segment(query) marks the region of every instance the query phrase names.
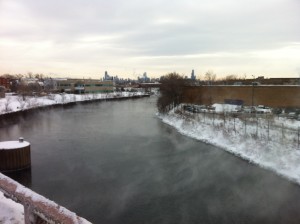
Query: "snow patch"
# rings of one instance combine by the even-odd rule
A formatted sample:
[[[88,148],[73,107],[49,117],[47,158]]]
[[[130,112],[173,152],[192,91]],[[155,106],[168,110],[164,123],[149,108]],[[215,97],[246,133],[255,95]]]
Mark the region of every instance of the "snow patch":
[[[3,224],[22,224],[25,222],[24,219],[24,208],[21,204],[17,203],[10,199],[6,198],[2,192],[0,192],[0,223]]]
[[[271,139],[277,139],[278,141],[270,141],[265,137],[253,137],[252,133],[256,133],[256,125],[251,125],[247,126],[247,134],[244,130],[244,122],[238,119],[232,120],[227,120],[225,126],[220,119],[211,120],[207,119],[205,121],[195,118],[188,118],[184,115],[180,113],[176,113],[174,109],[167,114],[157,114],[158,117],[165,123],[175,128],[182,134],[187,136],[216,146],[244,159],[250,162],[273,171],[282,176],[296,183],[300,184],[300,152],[297,148],[296,143],[289,139],[280,141],[282,133],[279,130],[270,132]],[[279,117],[275,122],[284,122]],[[235,130],[227,127],[233,127],[234,124]],[[291,127],[296,126],[295,124],[291,124]],[[202,116],[201,113],[195,116]],[[257,133],[260,134],[263,136],[263,133]]]
[[[13,180],[0,173],[0,180],[2,179],[7,181],[17,186],[16,191],[16,193],[21,193],[21,194],[35,202],[40,202],[44,204],[45,205],[54,207],[59,208],[59,212],[65,216],[70,218],[74,224],[79,223],[86,224],[90,224],[90,222],[83,218],[78,219],[77,215],[76,214],[48,199],[36,193]],[[24,215],[24,208],[20,214],[20,207],[18,206],[24,207],[20,204],[16,203],[13,201],[4,197],[4,195],[1,199],[2,194],[4,193],[0,192],[0,223],[2,224],[1,216],[4,221],[7,220],[12,220],[12,218],[16,217],[18,218],[18,222],[5,222],[8,223],[23,223],[21,217],[19,216]],[[23,219],[24,221],[24,216]]]
[[[3,141],[5,142],[0,142],[0,150],[5,150],[14,149],[23,148],[30,145],[30,143],[25,141],[21,142],[17,141]]]

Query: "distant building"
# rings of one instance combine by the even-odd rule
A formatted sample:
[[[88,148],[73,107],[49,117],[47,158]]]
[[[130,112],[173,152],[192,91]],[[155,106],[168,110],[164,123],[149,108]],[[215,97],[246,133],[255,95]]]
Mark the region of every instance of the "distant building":
[[[236,81],[238,82],[234,82],[233,85],[238,86],[240,86],[244,84],[240,81]]]
[[[10,89],[10,78],[0,77],[0,86],[4,86],[6,89]]]
[[[22,78],[21,81],[23,83],[26,85],[30,84],[34,84],[39,82],[39,79],[35,78]]]
[[[186,76],[184,77],[186,85],[192,86],[196,86],[200,84],[199,80],[196,80],[196,76],[195,75],[194,70],[192,70],[191,75],[190,77]]]
[[[194,70],[192,70],[191,76],[191,80],[196,80],[196,77],[194,73]]]
[[[147,73],[145,72],[144,72],[142,77],[139,77],[138,80],[140,83],[149,83],[150,82],[150,78],[147,77]]]
[[[44,89],[47,91],[57,91],[58,89],[58,82],[65,81],[68,79],[66,78],[48,78],[44,79]]]
[[[114,90],[114,84],[113,80],[107,80],[99,81],[101,80],[83,79],[65,79],[67,80],[63,80],[57,81],[57,89],[61,92],[65,92],[78,94],[87,93],[104,93],[113,92]]]
[[[281,85],[300,85],[300,79],[298,78],[264,78],[264,76],[260,76],[254,79],[235,79],[229,80],[223,81],[225,80],[219,80],[215,81],[215,85],[237,85],[237,83],[239,83],[238,85]]]
[[[4,98],[5,96],[6,88],[5,87],[0,85],[0,98]]]
[[[112,75],[111,77],[106,70],[105,73],[103,80],[113,80],[114,79]]]

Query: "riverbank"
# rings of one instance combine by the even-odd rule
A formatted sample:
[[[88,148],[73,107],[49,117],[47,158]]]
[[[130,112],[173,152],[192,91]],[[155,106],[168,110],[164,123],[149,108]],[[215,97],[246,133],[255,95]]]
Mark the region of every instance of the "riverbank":
[[[71,94],[50,94],[46,96],[39,97],[29,96],[24,97],[20,96],[6,96],[6,98],[0,99],[0,119],[7,119],[19,113],[29,113],[35,110],[42,110],[47,109],[50,107],[54,108],[57,107],[65,107],[77,104],[89,103],[98,101],[115,100],[121,100],[138,98],[143,97],[148,97],[149,95],[142,92],[116,92],[114,93],[108,93],[86,94],[79,95]]]
[[[287,137],[281,140],[281,136],[284,134],[279,130],[262,130],[257,135],[257,127],[255,124],[247,126],[247,131],[245,131],[245,122],[239,119],[226,120],[226,124],[221,118],[208,119],[207,115],[200,114],[196,115],[189,113],[182,113],[182,111],[174,109],[167,114],[157,114],[160,119],[165,123],[177,129],[182,134],[190,137],[216,146],[246,160],[252,163],[273,171],[282,176],[300,185],[300,151],[297,145],[296,136],[292,138]],[[262,124],[266,126],[268,124]]]

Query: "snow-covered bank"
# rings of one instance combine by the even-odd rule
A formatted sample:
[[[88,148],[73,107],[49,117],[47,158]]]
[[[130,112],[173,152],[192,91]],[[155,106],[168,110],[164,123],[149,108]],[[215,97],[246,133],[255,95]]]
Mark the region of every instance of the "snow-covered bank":
[[[224,121],[218,118],[208,119],[207,114],[192,114],[176,110],[172,110],[167,114],[158,114],[158,116],[163,122],[172,126],[177,129],[180,133],[193,138],[216,146],[234,154],[260,166],[274,171],[278,174],[300,184],[300,150],[297,150],[298,146],[296,140],[297,136],[291,136],[288,134],[281,133],[281,129],[267,130],[266,129],[258,130],[256,124],[248,124],[246,132],[245,129],[244,121],[237,118]],[[265,126],[264,120],[260,120],[260,123]]]
[[[15,112],[29,109],[47,106],[52,105],[65,104],[75,102],[79,102],[106,99],[118,99],[134,97],[147,95],[141,92],[116,92],[114,93],[101,93],[76,95],[74,94],[50,94],[46,96],[39,97],[29,96],[24,97],[20,96],[7,96],[4,98],[0,99],[0,115],[3,114]]]

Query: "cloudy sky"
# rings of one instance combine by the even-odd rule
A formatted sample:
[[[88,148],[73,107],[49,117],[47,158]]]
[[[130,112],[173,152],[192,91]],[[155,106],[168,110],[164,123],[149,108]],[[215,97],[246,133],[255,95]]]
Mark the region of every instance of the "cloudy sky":
[[[110,74],[122,77],[135,77],[145,72],[151,77],[158,77],[167,73],[175,71],[181,74],[190,75],[192,68],[200,79],[209,70],[214,71],[218,77],[234,74],[250,77],[263,75],[267,77],[300,77],[300,0],[295,0],[186,0],[70,0],[0,0],[0,74],[9,73],[25,73],[30,72],[56,76],[90,77],[95,78],[102,77],[106,69]]]

